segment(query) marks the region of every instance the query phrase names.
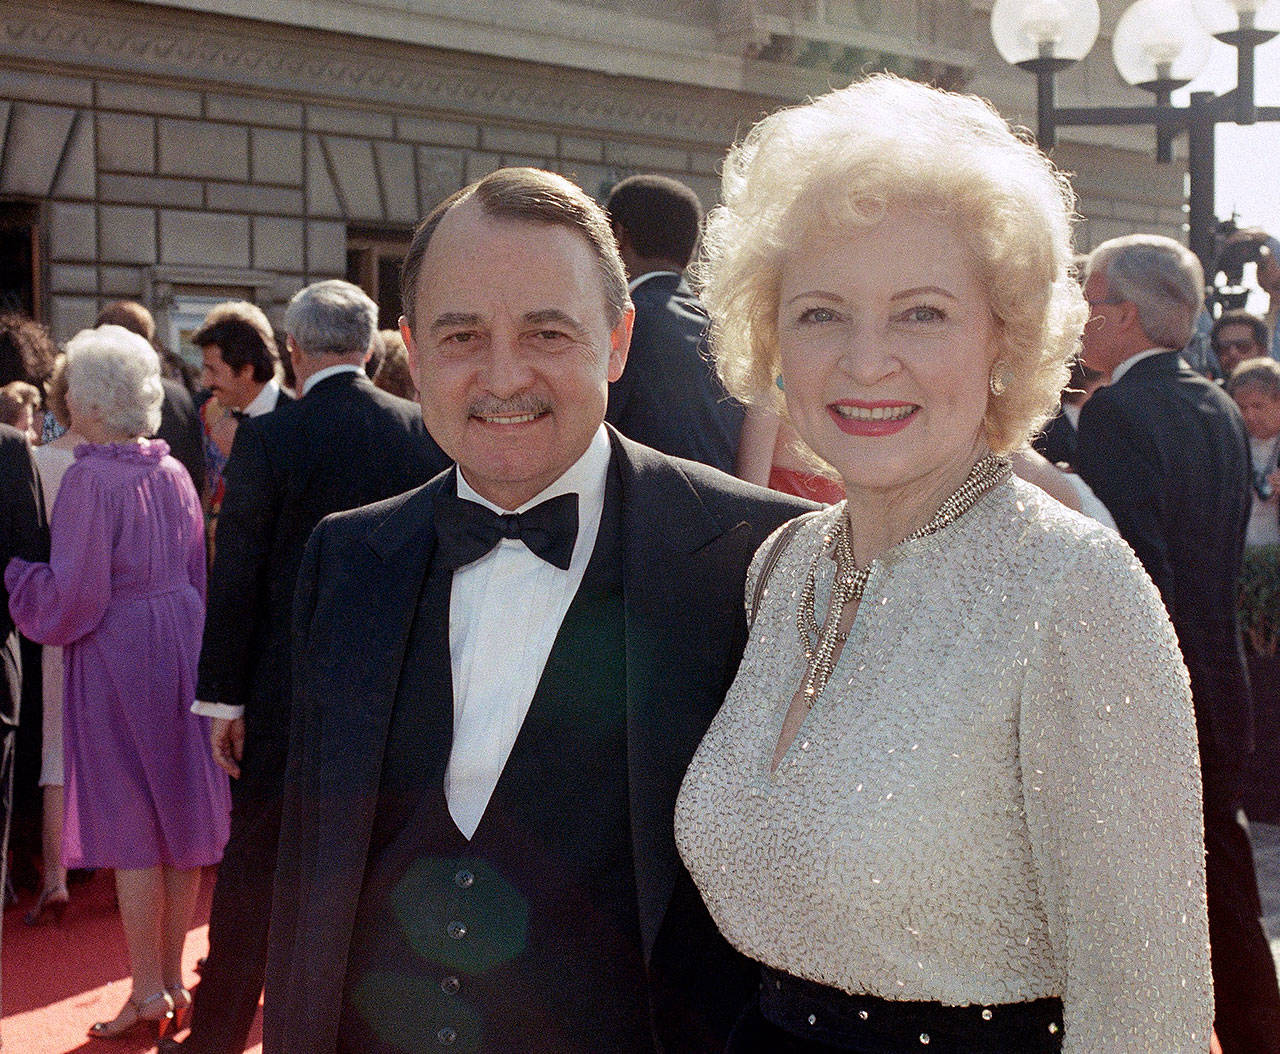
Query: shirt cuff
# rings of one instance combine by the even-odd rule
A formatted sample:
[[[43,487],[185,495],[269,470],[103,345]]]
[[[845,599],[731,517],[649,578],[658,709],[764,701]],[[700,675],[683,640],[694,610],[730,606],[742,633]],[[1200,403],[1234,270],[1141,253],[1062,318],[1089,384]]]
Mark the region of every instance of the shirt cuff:
[[[244,712],[244,707],[240,706],[195,700],[191,708],[191,712],[197,715],[228,720],[233,720],[241,718]]]

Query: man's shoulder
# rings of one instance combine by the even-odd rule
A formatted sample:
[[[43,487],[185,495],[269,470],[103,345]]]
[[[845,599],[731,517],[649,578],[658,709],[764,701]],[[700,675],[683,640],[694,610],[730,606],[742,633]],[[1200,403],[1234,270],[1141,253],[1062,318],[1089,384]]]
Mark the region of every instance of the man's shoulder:
[[[422,485],[379,501],[326,515],[319,523],[316,531],[325,535],[327,542],[344,545],[382,533],[411,531],[429,519],[432,504],[448,476],[447,470]]]

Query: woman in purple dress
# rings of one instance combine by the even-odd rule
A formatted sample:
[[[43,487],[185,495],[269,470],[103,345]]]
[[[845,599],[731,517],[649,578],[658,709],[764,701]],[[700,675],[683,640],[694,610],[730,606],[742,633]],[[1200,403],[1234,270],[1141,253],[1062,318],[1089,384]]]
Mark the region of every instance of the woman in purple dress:
[[[199,888],[200,868],[218,862],[228,833],[229,796],[226,776],[211,761],[205,720],[190,713],[204,612],[205,556],[201,505],[187,473],[161,441],[144,439],[158,427],[162,391],[158,356],[144,340],[117,325],[78,333],[67,345],[68,408],[73,428],[89,440],[75,449],[76,461],[67,469],[52,512],[50,563],[12,560],[5,571],[13,617],[23,633],[37,642],[64,647],[65,861],[68,867],[113,868],[132,971],[132,994],[115,1019],[93,1025],[89,1036],[110,1039],[144,1027],[164,1033],[190,1001],[181,976],[181,952]]]

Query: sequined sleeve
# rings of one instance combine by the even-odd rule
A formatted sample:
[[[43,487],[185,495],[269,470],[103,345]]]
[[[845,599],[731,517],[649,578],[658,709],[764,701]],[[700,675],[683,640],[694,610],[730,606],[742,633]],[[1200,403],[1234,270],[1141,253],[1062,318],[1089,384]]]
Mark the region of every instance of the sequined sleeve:
[[[1019,719],[1020,761],[1028,829],[1041,895],[1062,971],[1066,1054],[1133,1051],[1206,1052],[1212,1018],[1198,759],[1189,684],[1173,631],[1154,587],[1126,545],[1099,534],[1064,573],[1053,596],[1050,625],[1034,626]]]

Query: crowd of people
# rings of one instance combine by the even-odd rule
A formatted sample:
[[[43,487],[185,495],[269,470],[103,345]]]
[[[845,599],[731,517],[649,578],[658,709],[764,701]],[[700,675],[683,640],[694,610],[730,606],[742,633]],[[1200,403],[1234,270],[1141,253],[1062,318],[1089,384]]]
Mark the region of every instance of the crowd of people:
[[[18,727],[18,743],[40,741],[43,832],[33,926],[62,920],[71,869],[112,869],[133,977],[128,1002],[90,1037],[152,1036],[164,1051],[240,1054],[261,1001],[268,1054],[386,1054],[442,1048],[495,1054],[1037,1052],[1280,1053],[1280,998],[1239,801],[1256,709],[1236,618],[1236,583],[1246,546],[1280,545],[1280,374],[1266,320],[1237,309],[1212,317],[1198,260],[1171,238],[1133,234],[1073,256],[1071,182],[983,101],[880,75],[764,119],[727,155],[720,202],[707,217],[690,188],[658,175],[623,179],[601,206],[562,175],[503,168],[449,196],[417,227],[403,264],[399,330],[350,282],[321,280],[292,297],[279,334],[253,303],[218,304],[190,337],[203,363],[194,394],[141,304],[115,303],[60,351],[30,319],[0,318],[0,629],[6,636],[5,779],[11,780],[19,695],[41,701],[44,721]],[[180,967],[202,869],[217,864],[206,958],[193,992]],[[1232,251],[1280,274],[1272,239],[1245,231]],[[19,685],[15,630],[43,649],[43,675]]]

